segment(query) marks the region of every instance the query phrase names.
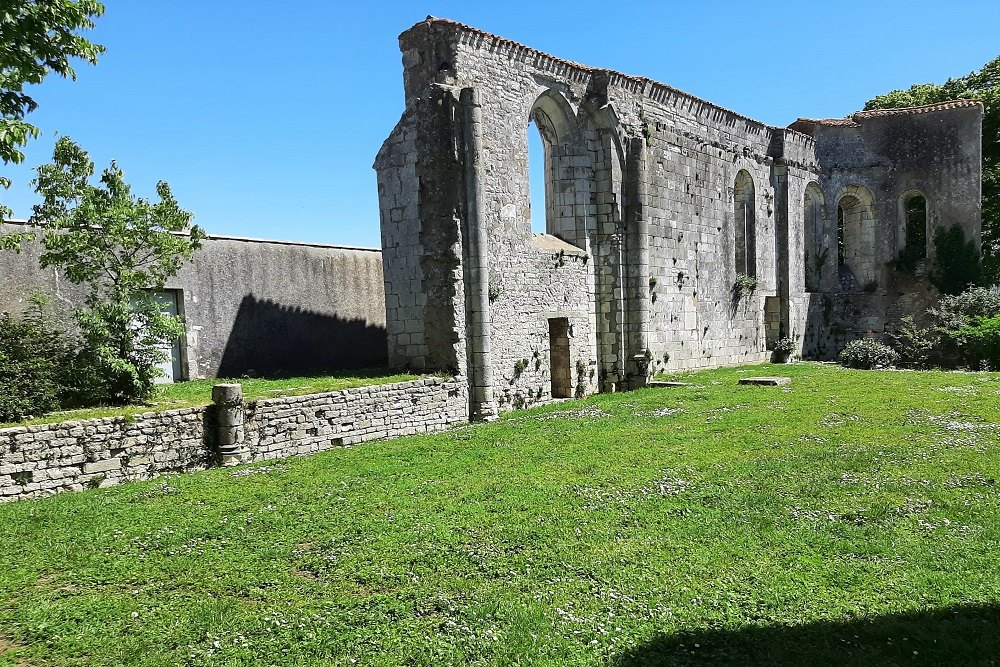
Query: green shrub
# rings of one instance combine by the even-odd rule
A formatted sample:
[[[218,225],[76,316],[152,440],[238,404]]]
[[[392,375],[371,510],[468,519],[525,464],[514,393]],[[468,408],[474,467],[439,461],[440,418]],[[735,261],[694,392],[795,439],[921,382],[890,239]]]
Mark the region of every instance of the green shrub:
[[[732,289],[734,299],[738,301],[748,297],[755,292],[758,286],[758,282],[756,278],[745,274],[738,274]]]
[[[905,316],[901,320],[898,330],[890,336],[892,340],[894,349],[898,351],[900,363],[906,366],[917,368],[929,368],[932,364],[932,360],[939,359],[942,345],[942,335],[940,331],[930,327],[924,328],[916,325],[913,316]]]
[[[796,341],[788,337],[783,337],[774,344],[772,351],[772,361],[775,363],[785,363],[791,358],[795,351],[796,347]]]
[[[972,368],[989,368],[996,369],[1000,368],[1000,316],[981,320],[976,324],[963,327],[955,333],[954,337],[963,360]]]
[[[993,288],[979,287],[973,287],[957,295],[948,295],[942,296],[937,306],[928,309],[927,313],[937,327],[947,329],[957,329],[972,324],[978,320],[987,318],[1000,317],[1000,292]]]
[[[866,369],[888,368],[895,365],[899,359],[899,354],[889,346],[874,339],[867,338],[850,342],[841,352],[839,356],[839,363],[847,368]]]
[[[74,344],[73,339],[46,318],[40,304],[37,304],[22,317],[16,318],[4,312],[0,318],[0,422],[12,422],[58,409],[66,387],[70,384],[69,373],[73,366]]]

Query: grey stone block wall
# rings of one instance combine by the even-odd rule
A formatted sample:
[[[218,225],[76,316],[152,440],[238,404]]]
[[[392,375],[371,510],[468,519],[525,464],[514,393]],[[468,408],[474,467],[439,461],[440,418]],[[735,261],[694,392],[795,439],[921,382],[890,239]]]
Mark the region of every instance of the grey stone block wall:
[[[128,481],[153,478],[164,473],[205,469],[218,464],[219,458],[211,408],[194,408],[155,413],[144,413],[131,418],[109,418],[0,429],[0,502],[120,484]],[[401,383],[366,387],[321,394],[263,400],[244,404],[240,460],[252,461],[307,454],[339,446],[420,433],[432,433],[468,421],[468,399],[464,383],[433,377]]]
[[[407,109],[375,160],[380,187],[387,301],[389,341],[393,364],[452,369],[470,379],[481,363],[492,371],[492,396],[502,409],[551,399],[553,373],[546,366],[543,323],[557,317],[573,320],[572,358],[581,362],[588,381],[582,393],[642,386],[647,372],[765,361],[778,338],[791,337],[805,353],[828,359],[853,337],[884,332],[900,315],[921,310],[931,294],[924,280],[906,281],[890,268],[900,248],[901,193],[917,189],[928,197],[933,230],[942,221],[956,221],[978,240],[981,105],[967,101],[896,113],[866,112],[834,121],[799,121],[788,128],[772,127],[651,80],[569,62],[457,22],[429,18],[400,35]],[[534,120],[545,144],[546,230],[575,251],[571,268],[539,262],[539,238],[533,235],[528,178],[528,133]],[[491,304],[488,354],[463,357],[466,342],[481,334],[468,331],[469,277],[486,272],[499,297]],[[864,224],[844,226],[858,280],[843,281],[837,258],[837,201],[864,187],[874,202]],[[820,199],[813,237],[806,234],[807,191]],[[489,240],[484,252],[465,238],[484,218]],[[734,286],[744,272],[757,279],[754,292],[735,299]],[[460,100],[479,99],[482,113],[472,130]],[[817,261],[817,243],[826,245],[825,259],[807,288],[807,273]]]

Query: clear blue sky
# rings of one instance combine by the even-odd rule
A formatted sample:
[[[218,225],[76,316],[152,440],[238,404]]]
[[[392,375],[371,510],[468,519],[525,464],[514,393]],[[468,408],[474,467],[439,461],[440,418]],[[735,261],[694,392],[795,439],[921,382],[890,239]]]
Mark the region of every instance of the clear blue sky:
[[[504,0],[500,2],[293,0],[282,4],[257,0],[105,0],[107,10],[90,36],[108,49],[98,66],[79,64],[77,82],[50,79],[32,90],[41,107],[29,117],[44,133],[28,147],[25,165],[3,167],[16,184],[0,196],[21,219],[29,216],[35,196],[28,185],[33,167],[49,160],[56,136],[69,135],[90,152],[99,169],[115,158],[138,193],[151,196],[156,180],[168,180],[180,202],[211,233],[370,246],[379,246],[378,211],[372,159],[404,108],[397,34],[429,14],[455,19],[570,60],[650,77],[772,125],[786,125],[798,117],[839,117],[859,109],[874,95],[918,82],[939,81],[977,69],[1000,53],[1000,0],[881,0],[822,2],[687,0],[641,2]]]

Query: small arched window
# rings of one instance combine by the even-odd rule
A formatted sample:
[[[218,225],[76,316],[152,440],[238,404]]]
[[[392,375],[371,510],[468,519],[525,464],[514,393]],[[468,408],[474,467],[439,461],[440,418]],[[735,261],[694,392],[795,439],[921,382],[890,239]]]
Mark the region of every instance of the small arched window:
[[[756,263],[755,244],[756,236],[755,213],[755,189],[751,175],[745,170],[740,170],[735,178],[734,189],[735,267],[736,273],[752,277],[756,277]]]

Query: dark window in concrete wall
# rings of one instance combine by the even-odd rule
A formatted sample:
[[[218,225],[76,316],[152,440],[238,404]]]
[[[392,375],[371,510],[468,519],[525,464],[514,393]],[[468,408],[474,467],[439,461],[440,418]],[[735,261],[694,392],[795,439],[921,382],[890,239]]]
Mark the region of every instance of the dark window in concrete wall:
[[[756,237],[755,222],[755,187],[751,176],[746,170],[742,170],[737,173],[734,185],[735,268],[736,273],[756,277],[756,265],[755,242]]]
[[[568,318],[552,318],[548,320],[549,332],[551,386],[551,394],[553,398],[571,398],[572,392],[571,355],[569,337],[569,325]]]
[[[824,228],[824,200],[822,191],[816,183],[808,183],[803,199],[804,265],[805,285],[806,291],[817,291],[821,289],[821,284],[828,262],[828,257],[830,253],[828,237]]]

